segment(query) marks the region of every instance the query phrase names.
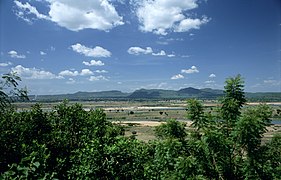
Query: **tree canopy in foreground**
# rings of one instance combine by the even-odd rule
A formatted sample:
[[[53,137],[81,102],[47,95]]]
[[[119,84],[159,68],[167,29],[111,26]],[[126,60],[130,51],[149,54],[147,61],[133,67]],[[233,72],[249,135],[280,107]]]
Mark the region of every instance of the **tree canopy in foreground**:
[[[101,109],[85,111],[80,104],[69,105],[67,100],[56,106],[49,112],[44,112],[39,104],[34,105],[31,110],[19,112],[14,109],[10,109],[10,104],[1,99],[0,126],[0,169],[1,179],[281,179],[281,135],[277,134],[268,142],[262,144],[262,137],[270,123],[272,111],[269,106],[261,105],[241,111],[241,107],[246,103],[243,89],[244,83],[240,75],[226,80],[224,97],[221,101],[222,105],[212,113],[204,111],[204,107],[198,100],[192,99],[187,102],[188,111],[187,115],[193,122],[193,129],[187,131],[184,124],[175,120],[170,120],[156,128],[155,133],[158,139],[147,143],[140,141],[133,137],[125,137],[123,127],[106,120],[106,115]],[[3,97],[8,98],[5,93]],[[9,111],[4,110],[9,107]]]

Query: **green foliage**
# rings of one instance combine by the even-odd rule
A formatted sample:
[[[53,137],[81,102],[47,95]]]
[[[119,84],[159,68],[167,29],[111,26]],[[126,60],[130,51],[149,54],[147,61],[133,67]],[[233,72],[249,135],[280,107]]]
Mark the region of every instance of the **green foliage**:
[[[270,119],[272,112],[272,110],[266,105],[259,105],[258,107],[254,108],[250,108],[245,111],[243,115],[236,124],[235,129],[235,136],[236,136],[238,140],[240,145],[245,148],[249,156],[254,156],[257,149],[260,147],[261,143],[261,137],[262,139],[264,133],[268,130],[266,128],[270,123],[269,117]]]
[[[46,173],[52,174],[56,172],[56,177],[60,179],[64,179],[68,177],[68,172],[72,167],[71,160],[75,151],[82,149],[91,141],[96,140],[99,148],[103,144],[116,142],[113,140],[118,136],[124,134],[124,130],[122,127],[114,125],[106,120],[105,113],[101,110],[95,110],[85,111],[81,105],[75,104],[70,107],[66,101],[55,107],[54,110],[48,113],[43,111],[40,105],[36,104],[30,111],[19,112],[13,111],[5,111],[1,117],[0,126],[1,130],[0,149],[2,152],[0,156],[1,173],[6,172],[5,177],[12,172],[17,175],[23,174],[23,171],[16,171],[15,169],[22,167],[25,175],[28,171],[28,177],[34,177],[30,171],[36,173],[32,164],[37,165],[37,161],[42,165],[43,163],[38,160],[44,160],[45,168],[44,170],[40,165],[40,170],[42,170]],[[45,154],[49,158],[36,157],[36,160],[29,158],[27,162],[26,158],[38,153],[42,155]],[[42,147],[46,148],[46,153],[41,153],[37,147]],[[12,165],[13,168],[8,169],[8,165]],[[34,142],[38,145],[34,146]],[[44,175],[42,172],[40,175]]]
[[[135,138],[125,137],[123,127],[107,121],[105,113],[101,109],[87,111],[79,104],[71,105],[66,101],[53,108],[50,112],[44,112],[39,104],[34,105],[30,110],[20,112],[5,105],[5,110],[1,111],[0,122],[0,179],[153,179],[281,179],[281,135],[277,134],[267,143],[262,142],[263,136],[271,122],[272,110],[268,105],[261,105],[240,111],[245,102],[242,77],[228,78],[225,88],[225,98],[221,101],[220,114],[221,119],[212,121],[212,112],[208,114],[204,112],[202,104],[194,99],[188,101],[188,116],[193,122],[193,128],[187,132],[184,123],[172,119],[155,128],[155,134],[159,139],[147,143],[139,141]],[[16,83],[10,79],[11,83]]]
[[[266,158],[261,159],[261,164],[265,164],[261,167],[265,168],[269,168],[268,169],[270,176],[268,177],[274,177],[271,179],[281,179],[281,134],[277,134],[275,135],[274,135],[269,144],[266,145],[267,149],[268,148],[266,152],[265,150],[266,156]],[[264,163],[265,162],[267,163]]]
[[[225,82],[226,85],[223,87],[225,88],[224,92],[225,94],[221,102],[222,104],[221,111],[221,115],[223,119],[227,122],[227,127],[230,128],[238,119],[241,113],[240,111],[242,107],[245,103],[246,102],[245,95],[243,87],[244,87],[244,81],[243,81],[241,76],[237,75],[236,77],[232,78],[228,78]]]
[[[187,102],[187,109],[188,109],[187,113],[187,117],[192,121],[193,121],[192,126],[193,126],[198,129],[200,129],[204,127],[208,124],[208,119],[205,117],[203,109],[203,106],[198,100],[194,99],[189,99]]]
[[[18,86],[18,81],[21,81],[21,78],[14,73],[8,73],[10,74],[6,74],[2,75],[0,82],[0,112],[1,112],[11,104],[11,102],[12,102],[17,99],[24,100],[28,100],[27,92],[26,88],[19,89]]]
[[[177,138],[183,140],[186,136],[185,128],[186,124],[179,122],[173,119],[171,119],[166,122],[166,123],[161,124],[161,125],[156,127],[155,130],[155,134],[158,138],[162,139],[171,138]]]
[[[173,175],[174,176],[178,175],[176,171],[176,164],[178,169],[182,169],[181,168],[179,164],[177,164],[179,158],[180,158],[185,155],[185,147],[183,143],[177,139],[166,139],[162,141],[157,141],[152,144],[153,146],[153,151],[152,158],[147,163],[145,169],[145,179],[171,179]]]
[[[147,156],[148,150],[147,145],[134,139],[134,140],[127,138],[121,137],[117,137],[114,141],[105,143],[101,146],[100,142],[98,140],[94,140],[90,142],[81,150],[77,150],[72,158],[73,163],[73,167],[69,172],[71,177],[78,179],[143,179],[144,175],[144,165],[147,160],[150,156]]]
[[[46,145],[41,145],[39,144],[35,141],[34,140],[30,147],[24,144],[21,146],[23,146],[22,150],[26,155],[27,156],[23,157],[19,163],[14,163],[9,167],[8,171],[4,172],[0,177],[0,178],[5,179],[43,179],[41,180],[48,179],[54,179],[55,173],[48,173],[47,170],[47,160],[50,156],[50,155],[46,147]],[[31,151],[33,152],[28,152]]]

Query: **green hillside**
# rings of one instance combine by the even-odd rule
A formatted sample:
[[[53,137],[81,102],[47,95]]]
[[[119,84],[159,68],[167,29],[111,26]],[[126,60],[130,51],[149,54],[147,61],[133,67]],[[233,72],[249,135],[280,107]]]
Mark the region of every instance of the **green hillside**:
[[[151,89],[140,89],[135,91],[131,93],[125,93],[120,91],[114,90],[110,91],[90,92],[78,92],[71,94],[47,95],[39,95],[37,96],[33,95],[29,98],[34,101],[60,101],[65,99],[77,101],[105,100],[148,100],[171,99],[185,99],[192,98],[205,99],[212,100],[217,99],[223,95],[223,90],[213,89],[209,88],[199,89],[188,87],[189,88],[184,88],[177,91],[175,90]],[[246,98],[250,101],[256,101],[260,102],[271,101],[281,101],[281,92],[258,92],[256,93],[246,93]]]

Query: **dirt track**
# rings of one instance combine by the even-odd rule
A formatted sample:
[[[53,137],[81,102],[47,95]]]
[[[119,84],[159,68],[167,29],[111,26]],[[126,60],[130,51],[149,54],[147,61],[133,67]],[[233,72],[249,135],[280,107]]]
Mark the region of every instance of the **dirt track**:
[[[129,123],[133,124],[137,124],[139,126],[146,126],[153,127],[158,126],[166,122],[149,121],[122,121],[121,124],[131,124]],[[181,121],[184,122],[188,125],[186,126],[190,126],[192,122],[190,121]]]

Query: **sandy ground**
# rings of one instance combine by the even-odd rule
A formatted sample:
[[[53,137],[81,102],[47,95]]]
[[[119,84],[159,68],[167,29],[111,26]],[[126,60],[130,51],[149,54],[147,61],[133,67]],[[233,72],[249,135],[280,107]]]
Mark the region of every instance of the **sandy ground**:
[[[121,121],[121,124],[128,124],[132,123],[133,124],[137,124],[139,126],[146,126],[153,127],[158,126],[166,122],[149,121]],[[180,122],[185,122],[187,126],[190,126],[192,122],[190,121],[182,121]],[[120,122],[115,122],[118,123]]]
[[[155,140],[156,138],[154,132],[155,127],[164,123],[166,122],[150,121],[134,121],[130,120],[132,121],[122,121],[121,120],[121,125],[127,126],[129,125],[129,129],[126,130],[125,135],[125,136],[129,136],[132,135],[132,132],[137,132],[137,134],[136,138],[143,141],[147,142],[151,140]],[[280,124],[277,124],[267,127],[267,131],[264,135],[262,139],[263,144],[270,141],[274,134],[280,134],[281,132],[281,126]],[[190,129],[192,121],[181,120],[179,121],[182,122],[186,123],[188,129],[189,127]],[[120,122],[116,121],[112,123],[120,123]],[[130,126],[131,123],[132,126]]]
[[[137,124],[139,126],[148,126],[153,127],[158,126],[166,122],[149,121],[121,121],[121,124]],[[272,125],[268,127],[267,128],[268,132],[273,132],[279,130],[281,130],[281,125],[275,124],[277,125]],[[186,124],[187,126],[191,126],[192,122],[193,121],[178,120],[181,122],[187,123]],[[119,123],[118,120],[117,122],[113,122],[115,123]]]
[[[153,127],[158,126],[164,123],[165,122],[161,122],[149,121],[122,121],[121,125],[122,124],[126,124],[133,123],[138,124],[138,126],[146,126]]]

